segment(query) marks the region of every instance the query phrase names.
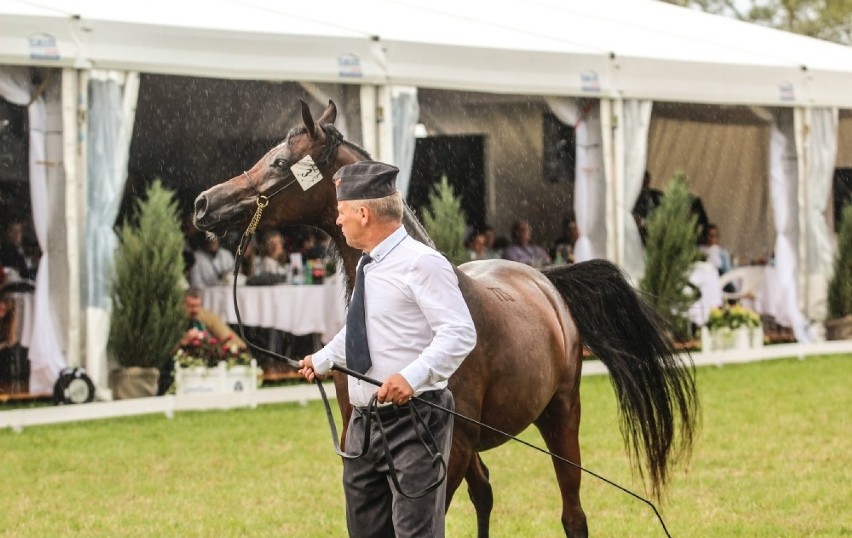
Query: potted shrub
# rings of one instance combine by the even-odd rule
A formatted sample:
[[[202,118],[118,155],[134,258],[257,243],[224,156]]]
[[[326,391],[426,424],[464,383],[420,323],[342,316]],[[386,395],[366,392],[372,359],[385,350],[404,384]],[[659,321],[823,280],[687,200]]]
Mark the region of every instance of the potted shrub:
[[[697,247],[698,231],[696,225],[697,217],[691,213],[692,201],[687,188],[686,177],[682,172],[678,172],[666,189],[660,204],[648,218],[648,233],[645,254],[646,272],[639,286],[645,298],[671,326],[676,340],[682,342],[689,340],[691,336],[688,308],[700,297],[700,292],[689,280],[689,274],[694,263],[700,259],[700,252]]]
[[[182,283],[184,264],[182,256],[184,238],[180,228],[177,205],[172,192],[164,188],[159,180],[155,180],[146,192],[146,198],[136,202],[133,214],[119,228],[119,241],[110,290],[112,302],[111,323],[108,344],[109,357],[121,367],[110,372],[110,384],[116,399],[156,395],[160,369],[171,356],[186,327],[186,315],[184,311]]]
[[[841,226],[837,236],[837,250],[834,262],[833,273],[828,286],[828,318],[825,322],[826,338],[830,340],[852,339],[852,205],[847,205],[843,211]]]

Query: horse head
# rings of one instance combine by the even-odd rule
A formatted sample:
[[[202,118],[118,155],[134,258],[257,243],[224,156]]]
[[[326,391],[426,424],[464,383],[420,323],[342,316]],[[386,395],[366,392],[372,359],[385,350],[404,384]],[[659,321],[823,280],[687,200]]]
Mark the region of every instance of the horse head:
[[[220,235],[233,226],[246,226],[260,204],[268,202],[269,207],[263,212],[263,227],[296,224],[311,225],[333,235],[335,230],[336,211],[328,210],[318,212],[315,208],[336,208],[336,194],[332,176],[341,166],[366,158],[366,154],[356,152],[357,147],[341,147],[343,137],[333,124],[338,113],[335,104],[331,101],[318,119],[314,119],[306,102],[300,99],[303,124],[290,130],[284,140],[270,150],[250,169],[201,193],[195,200],[194,224],[201,230]]]

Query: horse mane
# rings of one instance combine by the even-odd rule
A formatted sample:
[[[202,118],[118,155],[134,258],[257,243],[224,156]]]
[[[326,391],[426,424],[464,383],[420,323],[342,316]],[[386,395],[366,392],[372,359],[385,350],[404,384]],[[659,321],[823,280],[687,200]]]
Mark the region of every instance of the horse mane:
[[[408,234],[413,238],[435,249],[435,245],[425,228],[405,201],[403,200],[404,211],[403,218],[403,224],[405,227]]]

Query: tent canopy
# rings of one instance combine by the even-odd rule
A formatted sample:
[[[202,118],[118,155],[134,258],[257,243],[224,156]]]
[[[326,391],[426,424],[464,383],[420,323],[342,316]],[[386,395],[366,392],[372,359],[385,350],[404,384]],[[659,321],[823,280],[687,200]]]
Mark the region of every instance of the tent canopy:
[[[0,63],[131,70],[153,73],[229,78],[413,85],[423,87],[540,95],[615,96],[670,101],[781,106],[806,105],[852,107],[852,48],[649,0],[501,0],[485,4],[452,0],[316,0],[309,4],[263,0],[210,0],[202,4],[178,0],[149,0],[143,3],[101,2],[93,0],[0,0]]]

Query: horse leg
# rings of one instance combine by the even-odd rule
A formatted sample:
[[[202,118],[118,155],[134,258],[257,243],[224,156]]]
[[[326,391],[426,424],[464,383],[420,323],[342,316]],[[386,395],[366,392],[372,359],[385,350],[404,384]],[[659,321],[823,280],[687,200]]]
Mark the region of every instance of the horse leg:
[[[490,530],[490,517],[493,506],[493,493],[489,478],[489,472],[483,461],[478,453],[474,453],[469,467],[465,476],[468,486],[468,493],[476,511],[478,535],[479,538],[488,538]]]
[[[580,408],[579,393],[575,387],[565,387],[558,390],[543,413],[535,422],[548,448],[551,452],[579,465],[580,461],[579,431],[580,421]],[[562,498],[563,506],[561,520],[566,536],[573,538],[587,538],[588,532],[586,517],[580,504],[580,490],[581,470],[558,459],[552,458]]]

